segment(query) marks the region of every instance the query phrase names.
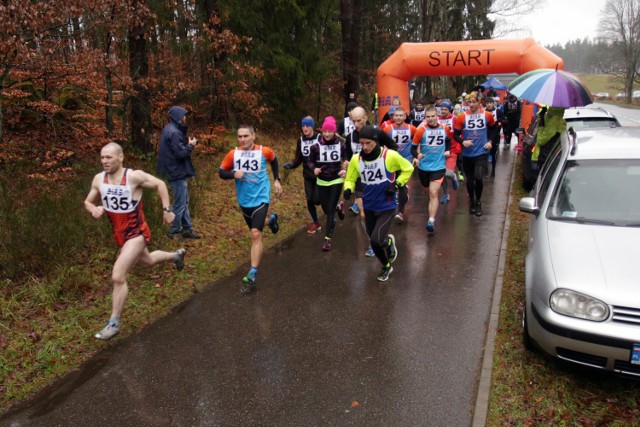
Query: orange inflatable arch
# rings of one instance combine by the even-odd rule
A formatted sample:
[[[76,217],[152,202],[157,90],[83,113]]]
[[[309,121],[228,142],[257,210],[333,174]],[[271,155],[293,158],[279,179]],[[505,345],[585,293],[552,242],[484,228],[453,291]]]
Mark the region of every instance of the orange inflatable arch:
[[[404,43],[388,58],[377,69],[377,82],[379,117],[383,117],[392,105],[393,99],[398,98],[406,109],[410,108],[408,81],[416,76],[450,76],[513,73],[522,74],[529,71],[541,68],[552,68],[563,69],[564,61],[552,52],[536,43],[532,38],[520,40],[482,40],[421,43]]]

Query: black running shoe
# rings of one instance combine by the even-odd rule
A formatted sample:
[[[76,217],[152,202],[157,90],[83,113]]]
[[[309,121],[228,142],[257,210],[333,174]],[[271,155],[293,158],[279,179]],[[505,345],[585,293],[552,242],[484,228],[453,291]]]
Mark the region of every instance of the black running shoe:
[[[337,210],[338,217],[340,220],[344,220],[345,216],[344,205],[344,201],[340,201],[336,207],[336,212]]]
[[[482,216],[483,213],[482,212],[481,202],[477,201],[476,204],[475,215],[479,217]]]
[[[390,264],[388,267],[383,267],[381,273],[377,276],[377,280],[383,282],[387,281],[389,278],[389,276],[393,270],[393,268]]]
[[[388,254],[389,262],[391,263],[395,261],[397,257],[398,253],[394,235],[389,233],[388,238],[389,239],[388,244],[389,245]]]
[[[278,220],[278,216],[276,213],[272,213],[270,216],[268,227],[269,227],[273,234],[277,234],[279,230]]]
[[[202,237],[196,233],[191,229],[190,229],[182,232],[182,237],[186,238],[195,239],[199,239]]]

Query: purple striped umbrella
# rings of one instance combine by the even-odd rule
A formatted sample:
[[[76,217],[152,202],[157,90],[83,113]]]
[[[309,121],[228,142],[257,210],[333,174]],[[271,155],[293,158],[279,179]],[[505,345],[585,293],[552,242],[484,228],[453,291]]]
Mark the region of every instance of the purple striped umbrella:
[[[556,107],[565,108],[587,105],[593,103],[590,92],[588,90],[575,75],[561,70],[545,69],[539,69],[524,74],[513,81],[509,87],[509,92],[520,98],[539,104]]]

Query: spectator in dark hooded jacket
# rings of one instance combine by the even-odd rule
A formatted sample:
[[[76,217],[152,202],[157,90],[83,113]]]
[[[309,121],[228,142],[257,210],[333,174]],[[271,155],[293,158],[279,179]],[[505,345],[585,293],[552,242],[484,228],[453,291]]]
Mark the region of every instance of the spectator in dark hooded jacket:
[[[173,194],[173,205],[172,210],[175,215],[169,234],[171,238],[180,234],[184,237],[197,239],[201,237],[193,231],[188,205],[189,201],[187,179],[195,177],[195,170],[191,160],[191,154],[197,143],[197,139],[193,137],[187,137],[187,128],[186,124],[188,111],[184,108],[179,106],[172,106],[169,110],[169,123],[164,127],[161,135],[158,158],[158,173],[169,181]]]

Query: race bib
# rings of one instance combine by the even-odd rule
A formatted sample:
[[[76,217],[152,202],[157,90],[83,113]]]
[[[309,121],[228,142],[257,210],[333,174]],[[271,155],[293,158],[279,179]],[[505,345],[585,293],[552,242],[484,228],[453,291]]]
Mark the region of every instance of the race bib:
[[[425,130],[423,138],[423,143],[428,146],[439,146],[445,144],[446,137],[444,127],[440,126],[434,129],[427,127]]]
[[[308,157],[312,146],[318,143],[317,139],[307,140],[301,137],[301,152],[304,157]]]
[[[346,136],[353,132],[355,130],[355,126],[350,117],[345,117],[344,120],[344,135]]]
[[[352,154],[357,154],[361,152],[362,146],[360,143],[352,142],[351,143]]]
[[[100,188],[102,204],[106,212],[117,213],[128,213],[133,211],[136,207],[136,205],[133,201],[130,187],[127,185],[115,185],[103,183]]]
[[[453,128],[453,117],[451,117],[447,119],[439,119],[439,123],[443,125],[450,127],[448,128]]]
[[[486,119],[484,113],[478,114],[472,114],[466,113],[465,124],[465,129],[470,130],[477,130],[486,128]]]
[[[262,155],[262,150],[242,150],[236,149],[234,153],[234,170],[241,171],[249,173],[253,172],[254,173],[260,171],[260,167]]]
[[[396,143],[400,145],[404,145],[411,142],[411,129],[409,128],[404,128],[400,129],[392,128],[392,137]]]
[[[337,162],[340,161],[340,144],[336,144],[328,145],[319,144],[319,157],[318,162],[323,163]]]
[[[385,162],[384,155],[372,162],[366,162],[360,158],[360,174],[361,180],[363,184],[371,185],[380,184],[388,181],[386,174]]]

